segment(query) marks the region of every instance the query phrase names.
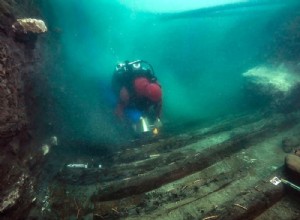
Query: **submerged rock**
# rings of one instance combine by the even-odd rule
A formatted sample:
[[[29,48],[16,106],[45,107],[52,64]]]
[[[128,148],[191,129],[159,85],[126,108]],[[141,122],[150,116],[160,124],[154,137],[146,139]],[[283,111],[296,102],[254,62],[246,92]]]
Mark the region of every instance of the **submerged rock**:
[[[28,44],[30,48],[34,48],[37,37],[40,34],[47,32],[47,28],[43,20],[34,19],[30,18],[25,18],[23,19],[17,19],[17,21],[12,25],[12,29],[15,34],[14,38],[15,38],[16,41]]]
[[[286,164],[287,167],[291,170],[295,172],[300,175],[300,157],[296,155],[290,154],[288,155],[287,155],[285,160]]]
[[[17,19],[17,20],[12,26],[13,31],[19,33],[25,33],[23,34],[31,33],[38,34],[47,32],[47,28],[43,20],[29,18],[26,18],[22,19]]]
[[[272,67],[260,66],[253,68],[244,73],[243,76],[247,78],[250,82],[256,85],[259,85],[260,91],[265,93],[268,94],[272,94],[280,92],[280,93],[287,94],[296,84],[300,82],[300,77],[283,65],[281,65],[277,67]]]
[[[0,189],[0,219],[25,219],[30,210],[36,203],[36,190],[38,178],[41,172],[45,156],[41,154],[39,148],[41,145],[37,139],[37,135],[32,136],[33,132],[32,127],[28,125],[32,123],[31,115],[33,115],[34,110],[30,104],[32,98],[28,91],[33,88],[31,80],[35,79],[34,75],[39,73],[39,68],[36,61],[39,57],[41,46],[34,51],[30,50],[35,44],[38,34],[46,32],[47,29],[44,23],[37,20],[15,20],[21,14],[33,14],[37,7],[34,3],[30,5],[30,10],[24,11],[25,7],[29,7],[29,0],[19,1],[8,0],[6,1],[0,1],[0,101],[1,105],[0,118],[0,144],[1,148],[0,157]],[[25,45],[19,43],[20,41],[25,43]]]
[[[294,105],[292,98],[294,94],[298,92],[300,81],[300,75],[292,67],[288,67],[283,64],[278,66],[258,66],[248,70],[243,75],[246,81],[245,86],[246,93],[250,95],[255,103],[261,101],[260,105],[261,104],[271,104],[271,106],[276,108],[281,107],[279,108],[285,107],[288,103],[289,107]]]

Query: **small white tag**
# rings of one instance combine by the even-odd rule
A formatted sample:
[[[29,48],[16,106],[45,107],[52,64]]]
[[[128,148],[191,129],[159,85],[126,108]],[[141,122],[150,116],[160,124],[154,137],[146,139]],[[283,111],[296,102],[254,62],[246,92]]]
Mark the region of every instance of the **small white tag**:
[[[275,185],[279,185],[277,184],[281,183],[281,180],[277,177],[275,177],[271,179],[270,182]]]
[[[88,164],[68,164],[67,167],[74,168],[88,168]]]

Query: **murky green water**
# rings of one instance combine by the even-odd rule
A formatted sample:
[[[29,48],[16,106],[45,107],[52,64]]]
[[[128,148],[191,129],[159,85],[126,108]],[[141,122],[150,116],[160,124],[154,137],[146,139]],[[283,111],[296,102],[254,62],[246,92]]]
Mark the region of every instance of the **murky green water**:
[[[163,113],[162,120],[166,123],[186,123],[191,121],[206,120],[260,108],[263,103],[252,99],[245,92],[245,78],[242,74],[259,65],[279,64],[288,60],[288,53],[283,50],[284,46],[278,46],[286,23],[298,8],[294,1],[241,1],[187,1],[176,1],[172,4],[168,1],[107,1],[91,0],[87,1],[73,0],[53,0],[42,3],[42,12],[49,27],[50,32],[47,38],[51,38],[49,50],[53,56],[49,60],[49,67],[45,73],[48,77],[51,90],[43,93],[50,96],[54,107],[45,111],[46,117],[53,126],[49,129],[59,130],[73,139],[78,139],[113,142],[119,134],[115,126],[113,111],[115,101],[112,97],[110,86],[111,77],[116,63],[120,61],[142,59],[151,63],[163,88]]]

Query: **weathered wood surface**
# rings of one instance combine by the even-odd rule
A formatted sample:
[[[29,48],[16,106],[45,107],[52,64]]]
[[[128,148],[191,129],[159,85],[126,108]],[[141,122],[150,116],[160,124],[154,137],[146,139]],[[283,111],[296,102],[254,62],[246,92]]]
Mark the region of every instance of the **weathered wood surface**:
[[[265,220],[282,219],[286,220],[288,219],[292,220],[293,219],[295,220],[300,218],[300,204],[299,193],[295,193],[293,190],[293,192],[289,192],[285,195],[283,199],[280,200],[260,215],[254,219],[257,220]]]
[[[65,168],[58,176],[58,179],[63,182],[71,184],[91,184],[99,182],[108,184],[110,188],[110,193],[113,188],[118,188],[118,183],[121,188],[119,191],[123,191],[124,187],[127,186],[126,192],[138,194],[144,191],[148,191],[165,183],[170,182],[204,168],[226,157],[231,154],[249,146],[281,130],[294,125],[299,120],[296,115],[288,117],[276,115],[272,118],[244,125],[228,131],[220,130],[219,125],[215,131],[205,129],[206,133],[202,130],[198,131],[198,136],[189,134],[183,135],[151,144],[132,149],[127,149],[118,154],[121,158],[127,155],[130,159],[130,163],[123,163],[107,168],[99,169],[77,170]],[[166,145],[170,145],[170,142],[175,144],[174,149],[166,151],[165,149]],[[176,139],[180,140],[182,145],[179,149]],[[136,193],[129,190],[130,187],[134,187]],[[120,193],[112,193],[121,196],[127,196]],[[134,157],[137,157],[137,161],[132,161]],[[190,137],[194,137],[192,144]],[[138,188],[145,185],[145,189]],[[144,158],[139,160],[142,154]]]
[[[64,169],[58,178],[58,182],[54,183],[51,192],[55,194],[57,198],[52,197],[52,206],[60,217],[77,214],[82,217],[92,213],[94,219],[117,219],[121,218],[136,219],[204,219],[208,217],[215,219],[251,219],[259,215],[282,198],[286,194],[282,185],[275,187],[269,181],[272,176],[276,174],[283,175],[279,167],[283,166],[285,155],[280,146],[284,136],[291,134],[299,134],[300,127],[298,113],[287,115],[278,114],[263,118],[258,116],[255,120],[233,120],[240,125],[236,127],[227,120],[228,127],[221,124],[212,126],[216,129],[202,129],[189,133],[163,139],[158,143],[151,143],[132,150],[125,150],[114,157],[116,163],[118,156],[122,157],[119,164],[103,169],[78,170],[74,171]],[[164,140],[168,144],[177,138],[182,141],[173,150],[164,148]],[[67,205],[62,201],[68,201],[71,205],[62,212],[58,208]],[[135,154],[139,160],[134,162]],[[191,137],[198,137],[191,141]],[[108,176],[103,178],[103,174]],[[98,182],[94,183],[96,178]]]

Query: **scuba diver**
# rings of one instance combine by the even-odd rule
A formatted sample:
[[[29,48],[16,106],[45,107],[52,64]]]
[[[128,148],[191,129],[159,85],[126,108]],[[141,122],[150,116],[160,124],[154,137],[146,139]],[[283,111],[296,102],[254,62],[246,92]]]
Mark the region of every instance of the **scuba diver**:
[[[137,133],[151,132],[156,135],[162,125],[160,120],[162,105],[162,90],[160,84],[158,83],[152,67],[148,62],[140,60],[131,62],[127,61],[117,64],[117,65],[112,78],[112,87],[113,91],[118,98],[118,102],[114,112],[120,120],[125,121],[126,124],[130,124],[134,131]]]

